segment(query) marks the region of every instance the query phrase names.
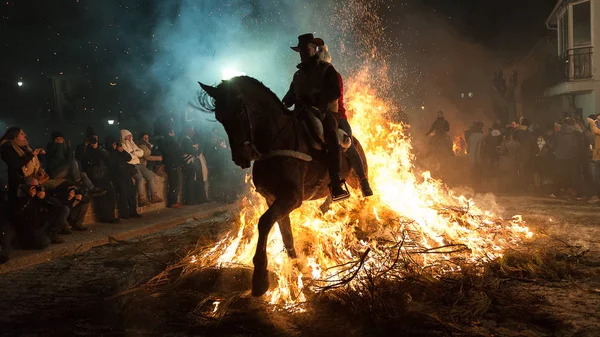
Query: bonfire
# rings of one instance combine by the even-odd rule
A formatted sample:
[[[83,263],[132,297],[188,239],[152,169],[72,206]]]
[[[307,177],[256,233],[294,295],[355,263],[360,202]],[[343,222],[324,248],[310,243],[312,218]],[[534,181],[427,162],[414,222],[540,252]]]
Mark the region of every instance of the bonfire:
[[[397,280],[413,275],[424,275],[433,279],[451,273],[460,273],[463,268],[483,271],[486,264],[499,258],[509,249],[514,248],[533,235],[519,215],[507,220],[481,209],[471,200],[455,194],[440,181],[433,179],[428,172],[417,172],[413,164],[414,158],[406,125],[393,122],[392,105],[378,97],[376,88],[370,84],[368,68],[347,81],[346,102],[355,136],[360,139],[368,160],[369,176],[376,195],[365,200],[358,191],[353,191],[350,199],[333,205],[324,214],[320,207],[322,202],[305,202],[301,208],[291,213],[292,224],[298,258],[290,260],[285,251],[278,226],[271,231],[268,244],[269,270],[276,281],[265,296],[272,308],[303,312],[303,303],[315,295],[341,288],[352,290],[362,294],[365,280]],[[182,276],[208,269],[238,267],[251,268],[258,235],[257,223],[267,206],[262,197],[252,189],[242,201],[239,217],[227,234],[210,248],[192,252],[175,268],[181,268]],[[219,307],[219,300],[212,304],[216,312]],[[155,278],[150,284],[161,283]]]

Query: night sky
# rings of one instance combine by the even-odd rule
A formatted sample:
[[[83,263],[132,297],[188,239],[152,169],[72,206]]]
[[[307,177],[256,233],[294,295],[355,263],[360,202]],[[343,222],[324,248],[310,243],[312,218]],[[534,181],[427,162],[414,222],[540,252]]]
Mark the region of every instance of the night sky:
[[[22,101],[15,101],[21,95],[28,95],[28,108],[42,106],[45,101],[52,98],[50,77],[64,75],[75,76],[89,87],[80,95],[103,96],[110,100],[117,98],[120,104],[126,105],[129,97],[140,97],[151,94],[156,88],[151,85],[146,85],[142,74],[157,66],[157,53],[166,53],[157,47],[155,32],[157,23],[172,20],[179,15],[172,5],[167,9],[159,1],[141,0],[9,0],[3,2],[0,8],[2,61],[0,65],[0,75],[4,105],[1,112],[3,117],[22,107]],[[461,0],[415,0],[411,1],[394,1],[395,8],[406,2],[418,10],[438,15],[456,30],[462,37],[495,51],[508,52],[509,57],[516,57],[527,52],[535,42],[544,36],[553,35],[544,27],[544,21],[555,4],[555,0],[515,0],[493,1]],[[253,3],[244,15],[260,17],[259,6]],[[277,0],[256,1],[270,3],[273,12],[277,10]],[[143,109],[152,101],[141,99],[136,104]],[[297,34],[290,30],[285,32],[294,43]],[[198,25],[197,34],[202,36],[208,28]],[[17,88],[16,83],[21,77],[25,84],[23,88]],[[114,88],[107,83],[117,83]]]

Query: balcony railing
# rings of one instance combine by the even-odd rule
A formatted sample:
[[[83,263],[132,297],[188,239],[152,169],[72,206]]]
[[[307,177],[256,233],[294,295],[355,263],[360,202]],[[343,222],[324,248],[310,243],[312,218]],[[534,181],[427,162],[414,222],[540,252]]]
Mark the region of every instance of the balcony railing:
[[[593,66],[592,61],[593,47],[587,47],[568,50],[559,57],[557,71],[557,83],[565,82],[584,79],[589,79],[593,77]]]

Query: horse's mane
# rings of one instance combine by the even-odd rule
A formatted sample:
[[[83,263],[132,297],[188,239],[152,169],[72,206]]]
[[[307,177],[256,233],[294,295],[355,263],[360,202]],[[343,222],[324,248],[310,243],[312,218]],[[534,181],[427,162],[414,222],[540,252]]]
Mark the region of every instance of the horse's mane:
[[[252,77],[246,76],[239,76],[233,78],[229,80],[231,84],[235,84],[241,82],[247,81],[254,85],[258,86],[261,90],[265,91],[266,95],[270,97],[273,101],[277,102],[283,109],[283,104],[276,94],[269,88],[260,81]],[[220,86],[224,84],[228,81],[222,81],[224,82],[219,85]]]
[[[266,86],[260,81],[252,77],[246,76],[237,76],[239,77],[234,77],[228,80],[225,80],[216,86],[216,88],[221,90],[226,91],[234,89],[239,85],[252,85],[256,87],[261,91],[265,93],[271,100],[277,104],[283,109],[285,108],[283,104],[276,94],[270,89]],[[201,90],[197,97],[199,102],[200,108],[207,112],[215,112],[215,99],[207,94],[204,90]]]

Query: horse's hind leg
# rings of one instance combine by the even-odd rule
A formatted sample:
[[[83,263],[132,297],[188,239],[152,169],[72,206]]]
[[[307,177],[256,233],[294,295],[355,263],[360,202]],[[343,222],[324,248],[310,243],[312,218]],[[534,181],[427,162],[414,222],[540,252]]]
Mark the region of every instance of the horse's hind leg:
[[[289,214],[278,220],[279,227],[282,237],[283,243],[289,257],[293,259],[297,258],[296,251],[294,245],[293,233],[292,233],[290,216]]]
[[[302,201],[301,198],[290,198],[282,199],[281,198],[275,200],[269,208],[261,217],[258,224],[259,234],[255,255],[253,259],[254,267],[254,271],[252,279],[252,296],[261,296],[267,291],[269,286],[268,277],[267,264],[268,264],[266,251],[268,235],[274,223],[289,215],[289,213],[300,206]]]

